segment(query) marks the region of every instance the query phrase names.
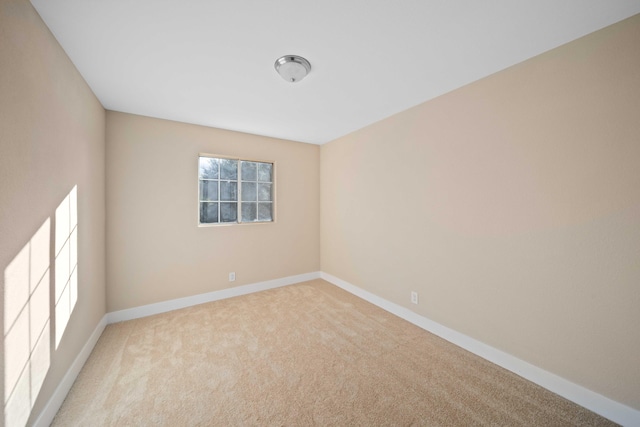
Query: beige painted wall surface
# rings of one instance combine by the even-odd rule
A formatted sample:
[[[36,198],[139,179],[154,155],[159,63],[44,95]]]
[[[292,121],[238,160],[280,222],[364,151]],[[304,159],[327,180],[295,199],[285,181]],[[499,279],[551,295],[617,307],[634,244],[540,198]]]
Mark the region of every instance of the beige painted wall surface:
[[[0,307],[4,335],[0,362],[3,421],[8,425],[22,425],[33,422],[105,313],[105,212],[104,147],[105,111],[31,5],[27,0],[1,0],[0,5],[0,274],[2,303]]]
[[[640,19],[639,15],[368,127],[321,147],[321,269],[327,272],[519,358],[636,409],[640,408],[640,161]],[[411,290],[419,291],[420,305],[409,304]]]
[[[109,312],[217,290],[305,273],[319,271],[319,150],[318,146],[114,112],[107,112],[107,307]],[[198,174],[197,165],[199,152],[276,162],[276,191],[277,223],[198,227]],[[236,282],[228,282],[228,272],[236,272]]]

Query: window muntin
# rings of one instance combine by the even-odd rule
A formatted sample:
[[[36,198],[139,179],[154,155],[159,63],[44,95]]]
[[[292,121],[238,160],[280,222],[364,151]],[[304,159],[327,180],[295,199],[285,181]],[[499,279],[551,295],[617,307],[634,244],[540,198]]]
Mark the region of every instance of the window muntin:
[[[274,185],[274,163],[224,158],[212,156],[199,156],[199,224],[272,222],[274,215],[274,199],[273,195]]]

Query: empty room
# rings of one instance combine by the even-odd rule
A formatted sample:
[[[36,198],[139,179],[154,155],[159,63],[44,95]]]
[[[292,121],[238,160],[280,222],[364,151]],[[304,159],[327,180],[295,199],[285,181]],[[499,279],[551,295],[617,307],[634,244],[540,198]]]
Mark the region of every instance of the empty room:
[[[3,408],[0,426],[298,426],[640,425],[640,0],[452,1],[174,1],[0,0],[0,305],[3,334],[0,357]]]

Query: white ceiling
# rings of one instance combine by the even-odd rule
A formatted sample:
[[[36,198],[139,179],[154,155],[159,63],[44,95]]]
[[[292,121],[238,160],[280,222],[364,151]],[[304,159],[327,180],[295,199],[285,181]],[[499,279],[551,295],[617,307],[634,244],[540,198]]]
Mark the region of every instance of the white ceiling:
[[[324,143],[640,12],[640,0],[334,0],[32,0],[33,4],[106,109],[312,143]],[[273,69],[274,60],[285,54],[301,55],[311,62],[312,70],[305,80],[294,84],[285,82]]]

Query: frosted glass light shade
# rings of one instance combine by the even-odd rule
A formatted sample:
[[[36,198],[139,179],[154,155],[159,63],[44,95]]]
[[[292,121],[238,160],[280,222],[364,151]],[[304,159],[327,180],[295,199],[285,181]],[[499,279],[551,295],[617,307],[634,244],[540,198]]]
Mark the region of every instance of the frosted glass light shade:
[[[275,69],[281,76],[285,80],[293,83],[298,82],[301,80],[310,72],[311,68],[310,62],[300,56],[292,55],[286,55],[276,60],[274,65]]]

